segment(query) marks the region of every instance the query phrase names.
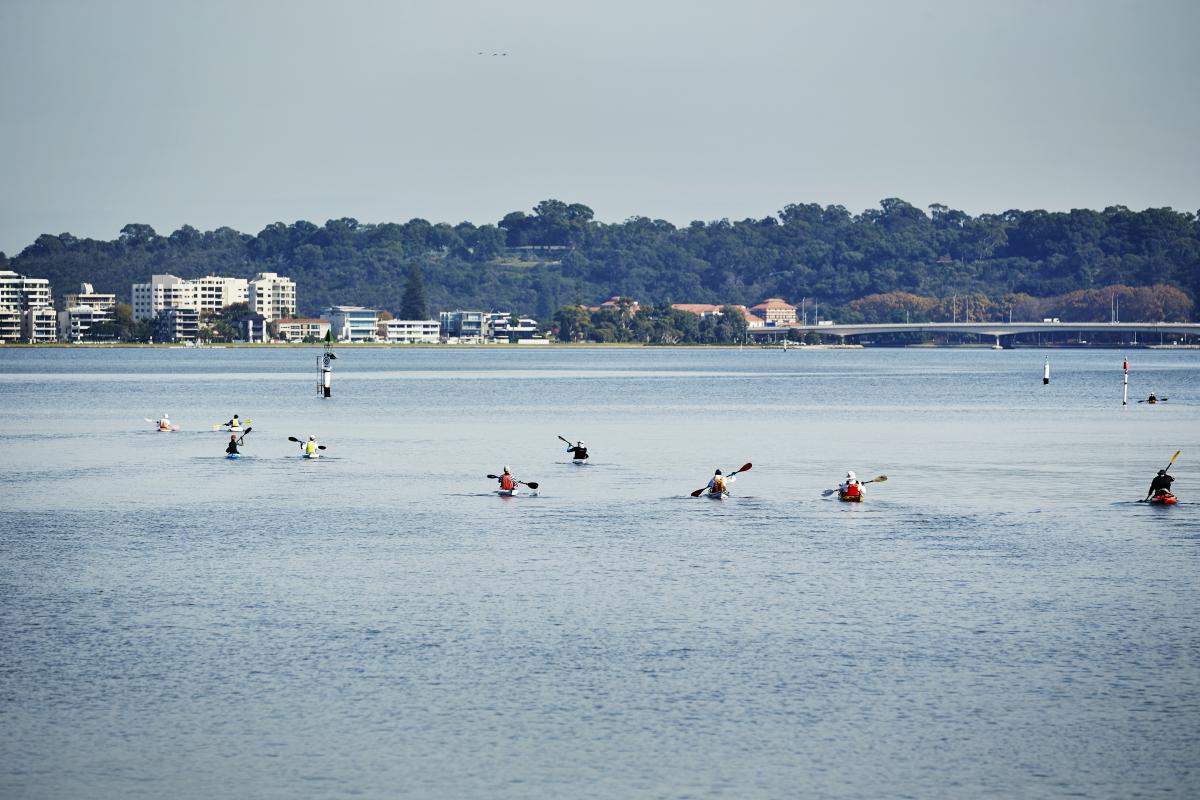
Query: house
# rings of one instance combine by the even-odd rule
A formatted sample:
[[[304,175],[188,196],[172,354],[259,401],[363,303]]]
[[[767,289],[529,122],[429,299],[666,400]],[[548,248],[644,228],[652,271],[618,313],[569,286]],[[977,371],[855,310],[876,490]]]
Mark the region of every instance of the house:
[[[379,323],[384,342],[413,344],[420,343],[436,343],[440,341],[441,323],[437,320],[406,320],[392,319]]]
[[[329,321],[330,327],[338,341],[355,343],[372,342],[378,341],[378,313],[375,309],[353,306],[332,306],[322,311],[322,318]]]
[[[712,304],[672,304],[673,309],[684,311],[695,314],[703,318],[710,316],[721,316],[724,306]],[[729,304],[741,313],[750,328],[764,327],[767,323],[760,317],[755,315],[743,305]]]
[[[286,319],[277,319],[270,322],[271,338],[284,342],[297,342],[323,340],[331,330],[330,321],[323,319],[301,318],[290,318]]]

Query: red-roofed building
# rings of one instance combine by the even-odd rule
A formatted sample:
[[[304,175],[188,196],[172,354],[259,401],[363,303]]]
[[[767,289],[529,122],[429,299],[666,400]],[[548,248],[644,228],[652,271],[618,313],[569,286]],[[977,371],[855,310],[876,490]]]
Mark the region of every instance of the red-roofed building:
[[[770,298],[759,304],[749,309],[756,313],[769,325],[791,325],[797,321],[796,306],[787,303],[780,298]]]
[[[703,318],[709,316],[721,316],[723,306],[711,304],[672,304],[673,309],[684,311],[695,314]],[[737,309],[741,312],[750,328],[764,327],[766,323],[761,317],[755,315],[744,306],[732,304],[732,307]]]

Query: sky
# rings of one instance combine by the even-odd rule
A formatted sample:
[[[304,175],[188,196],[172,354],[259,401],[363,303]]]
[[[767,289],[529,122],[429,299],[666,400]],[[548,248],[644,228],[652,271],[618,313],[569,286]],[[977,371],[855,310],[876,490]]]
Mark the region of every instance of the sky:
[[[362,222],[492,222],[549,198],[586,204],[606,223],[642,215],[676,222],[767,217],[790,203],[842,204],[856,213],[896,196],[923,208],[937,202],[975,214],[1018,208],[1200,207],[1200,1],[992,0],[855,1],[455,0],[365,1],[0,0],[0,250],[14,256],[44,232],[112,240],[127,222],[149,223],[163,236],[185,224],[204,230],[225,226],[254,234],[272,222],[352,217]]]

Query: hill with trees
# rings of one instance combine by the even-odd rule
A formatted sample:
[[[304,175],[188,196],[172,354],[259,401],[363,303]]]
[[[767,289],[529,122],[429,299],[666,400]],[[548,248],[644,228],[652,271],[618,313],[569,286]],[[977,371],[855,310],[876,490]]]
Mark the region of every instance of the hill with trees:
[[[752,305],[769,296],[819,303],[824,318],[883,321],[907,313],[949,318],[966,296],[973,298],[973,318],[1046,316],[1107,320],[1114,295],[1121,294],[1123,321],[1146,315],[1169,319],[1190,318],[1200,289],[1200,226],[1196,214],[1164,208],[1134,211],[1122,206],[1064,212],[1014,210],[974,216],[937,204],[926,211],[893,197],[857,215],[838,205],[793,204],[764,219],[696,221],[680,228],[663,220],[635,217],[616,223],[599,222],[586,205],[546,199],[527,212],[513,211],[495,224],[410,222],[365,224],[346,217],[321,224],[275,222],[252,236],[226,227],[204,232],[186,225],[164,237],[145,224],[129,224],[111,242],[45,233],[12,259],[0,255],[0,268],[51,280],[57,299],[85,280],[128,301],[131,285],[159,272],[190,278],[211,274],[250,277],[261,271],[275,271],[298,282],[299,313],[310,316],[329,304],[359,304],[388,310],[474,308],[529,314],[548,322],[563,307],[622,295],[650,306],[666,302]]]

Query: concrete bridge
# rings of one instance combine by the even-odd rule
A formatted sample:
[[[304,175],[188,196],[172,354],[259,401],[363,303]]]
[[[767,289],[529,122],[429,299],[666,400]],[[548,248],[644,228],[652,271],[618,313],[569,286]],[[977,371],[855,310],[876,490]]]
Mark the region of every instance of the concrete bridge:
[[[1185,336],[1200,336],[1200,323],[1129,323],[1045,322],[940,322],[934,323],[825,324],[749,328],[748,333],[752,341],[771,342],[786,339],[790,330],[803,334],[815,332],[823,336],[838,336],[842,338],[866,335],[905,333],[956,333],[994,336],[997,345],[1001,345],[1001,337],[1035,333],[1062,333],[1081,334],[1098,332],[1132,334],[1179,334]]]

